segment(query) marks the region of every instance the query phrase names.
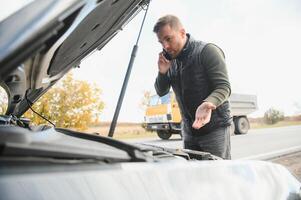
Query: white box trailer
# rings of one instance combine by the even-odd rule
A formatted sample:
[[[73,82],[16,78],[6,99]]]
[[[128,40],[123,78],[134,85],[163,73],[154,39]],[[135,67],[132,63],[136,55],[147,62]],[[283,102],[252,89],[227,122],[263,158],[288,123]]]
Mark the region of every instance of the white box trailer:
[[[233,118],[233,122],[234,122],[233,126],[235,134],[246,134],[248,131],[250,127],[249,121],[246,115],[250,114],[258,109],[257,101],[257,97],[256,95],[252,95],[242,94],[232,93],[229,99],[231,111]]]

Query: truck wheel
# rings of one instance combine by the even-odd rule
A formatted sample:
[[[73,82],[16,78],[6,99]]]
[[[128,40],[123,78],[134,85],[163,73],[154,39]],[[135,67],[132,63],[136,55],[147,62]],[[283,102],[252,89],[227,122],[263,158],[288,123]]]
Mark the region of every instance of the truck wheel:
[[[235,119],[234,118],[235,130],[235,134],[246,134],[248,131],[250,127],[248,119],[245,117],[239,117]]]
[[[158,129],[157,134],[161,139],[166,140],[168,140],[171,136],[173,134],[168,131],[163,130],[159,130]]]

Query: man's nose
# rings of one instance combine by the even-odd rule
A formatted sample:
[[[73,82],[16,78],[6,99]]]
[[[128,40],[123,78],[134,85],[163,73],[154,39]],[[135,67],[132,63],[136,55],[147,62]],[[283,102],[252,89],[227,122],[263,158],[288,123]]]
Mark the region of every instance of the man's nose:
[[[164,42],[163,41],[162,46],[165,50],[169,49],[170,45],[166,42]]]

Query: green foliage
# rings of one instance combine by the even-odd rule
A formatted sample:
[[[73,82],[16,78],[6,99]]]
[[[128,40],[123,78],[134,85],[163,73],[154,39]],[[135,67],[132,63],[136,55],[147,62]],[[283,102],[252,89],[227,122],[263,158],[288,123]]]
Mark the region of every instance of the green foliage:
[[[264,122],[267,124],[274,124],[280,121],[284,120],[284,113],[280,111],[273,108],[271,108],[265,112],[264,117]]]
[[[51,121],[58,127],[71,128],[75,128],[79,130],[87,129],[89,125],[94,124],[99,120],[99,116],[104,107],[104,103],[100,99],[101,90],[99,88],[84,81],[76,80],[73,77],[70,73],[55,86],[42,96],[33,106],[34,110],[41,114],[45,117]],[[46,122],[30,110],[28,110],[24,115],[26,117],[31,119],[34,124],[41,124]]]

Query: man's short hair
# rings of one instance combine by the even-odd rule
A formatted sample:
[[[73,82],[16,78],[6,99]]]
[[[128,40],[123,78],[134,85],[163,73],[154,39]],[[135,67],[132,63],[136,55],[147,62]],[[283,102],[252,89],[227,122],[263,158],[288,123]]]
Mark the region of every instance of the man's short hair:
[[[164,16],[160,18],[159,18],[154,27],[153,30],[154,33],[158,33],[162,27],[166,26],[164,25],[169,25],[172,29],[176,29],[178,30],[181,26],[182,28],[182,25],[178,17],[177,17],[173,15],[166,15]]]

